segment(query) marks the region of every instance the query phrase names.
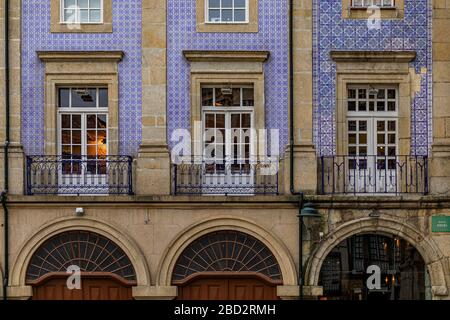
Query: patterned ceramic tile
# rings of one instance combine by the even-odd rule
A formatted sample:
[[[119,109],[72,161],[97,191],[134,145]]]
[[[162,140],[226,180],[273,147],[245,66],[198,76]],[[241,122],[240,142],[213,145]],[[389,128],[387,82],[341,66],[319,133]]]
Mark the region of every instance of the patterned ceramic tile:
[[[432,45],[431,40],[432,20],[431,16],[432,10],[431,1],[425,0],[405,0],[405,16],[403,20],[382,20],[381,30],[368,30],[366,20],[341,19],[342,0],[313,0],[313,11],[314,29],[313,34],[314,60],[313,64],[314,72],[314,98],[313,102],[314,110],[314,139],[319,153],[327,155],[336,153],[335,115],[335,65],[329,54],[331,50],[413,50],[417,52],[417,59],[410,65],[419,73],[423,67],[427,69],[427,74],[423,77],[421,89],[411,104],[411,115],[412,153],[421,154],[427,154],[431,144],[432,130],[431,112],[432,108]]]
[[[182,53],[183,50],[265,50],[270,51],[270,59],[265,65],[266,127],[280,129],[280,148],[284,149],[287,141],[288,105],[288,0],[271,1],[267,0],[259,1],[259,33],[196,33],[196,0],[168,0],[168,41],[169,45],[168,60],[168,122],[169,138],[171,132],[177,128],[190,128],[189,76],[190,68]]]
[[[120,154],[135,154],[141,141],[141,89],[142,85],[141,66],[141,0],[113,0],[113,33],[105,34],[50,34],[50,2],[46,0],[24,0],[22,4],[23,13],[22,34],[22,85],[23,89],[22,112],[22,141],[26,154],[43,154],[44,150],[44,64],[38,59],[36,51],[52,50],[73,51],[120,50],[125,51],[125,56],[119,67],[119,100]]]

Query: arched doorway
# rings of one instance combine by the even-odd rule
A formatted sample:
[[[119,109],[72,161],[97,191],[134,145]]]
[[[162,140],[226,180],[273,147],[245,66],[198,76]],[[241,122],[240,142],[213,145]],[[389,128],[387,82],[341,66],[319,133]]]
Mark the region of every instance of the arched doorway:
[[[261,241],[250,235],[236,231],[217,231],[205,235],[192,242],[182,253],[176,262],[172,277],[172,284],[178,286],[178,299],[185,300],[273,300],[277,299],[276,287],[282,284],[282,277],[280,267],[274,255]]]
[[[423,300],[431,297],[430,282],[425,262],[416,248],[405,240],[397,236],[381,234],[368,233],[354,235],[344,240],[332,249],[323,262],[319,279],[319,285],[323,287],[324,295],[321,299],[336,300]],[[367,270],[372,266],[381,272],[376,275],[371,271]],[[368,280],[371,287],[367,286]]]
[[[132,300],[132,286],[136,285],[136,275],[135,270],[130,260],[123,250],[115,243],[109,239],[97,233],[86,231],[68,231],[56,235],[44,242],[34,253],[28,265],[26,275],[26,283],[33,287],[33,299],[40,300]],[[67,273],[68,269],[80,271],[80,288],[69,288],[67,281],[71,273]]]

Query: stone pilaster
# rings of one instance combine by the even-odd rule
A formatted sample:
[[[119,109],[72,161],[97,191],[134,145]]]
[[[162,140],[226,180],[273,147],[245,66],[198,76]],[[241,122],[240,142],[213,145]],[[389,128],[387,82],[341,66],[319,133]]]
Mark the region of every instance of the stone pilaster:
[[[170,194],[170,158],[167,145],[166,106],[166,49],[167,45],[166,32],[166,0],[142,0],[142,45],[143,67],[143,85],[142,90],[143,94],[142,107],[142,142],[136,163],[136,193],[142,195]]]
[[[450,195],[450,39],[449,35],[450,25],[450,3],[447,1],[433,1],[433,71],[434,69],[433,79],[433,142],[430,167],[430,191],[432,194],[443,195],[443,194]]]
[[[10,105],[10,121],[9,174],[9,194],[23,194],[24,188],[24,158],[23,149],[21,145],[21,46],[20,42],[21,36],[21,30],[20,26],[21,16],[21,1],[10,1],[9,20],[9,51],[10,67],[9,71]],[[5,100],[5,61],[3,48],[5,44],[3,35],[4,33],[4,1],[1,1],[0,30],[1,37],[0,44],[1,49],[0,52],[0,150],[0,189],[3,190],[4,182],[4,144],[6,140],[6,120],[5,113],[6,109]]]
[[[293,24],[294,32],[293,36],[294,56],[293,60],[294,72],[294,171],[294,187],[296,191],[301,191],[307,193],[315,193],[317,189],[317,161],[315,148],[313,142],[313,92],[312,85],[313,81],[312,62],[312,30],[313,26],[312,13],[312,1],[304,0],[294,0]],[[289,169],[289,153],[293,150],[288,150],[284,167]],[[289,175],[284,174],[289,180]],[[289,183],[285,184],[289,187]]]

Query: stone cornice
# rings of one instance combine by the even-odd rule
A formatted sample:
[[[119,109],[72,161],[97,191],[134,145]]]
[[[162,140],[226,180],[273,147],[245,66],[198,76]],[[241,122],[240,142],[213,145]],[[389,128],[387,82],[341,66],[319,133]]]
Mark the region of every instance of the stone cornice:
[[[45,62],[88,62],[97,61],[118,62],[122,61],[124,55],[124,51],[38,51],[37,54],[40,59]]]
[[[231,61],[240,62],[266,62],[270,55],[270,51],[194,51],[186,50],[182,52],[188,61],[195,62],[227,62]]]
[[[332,59],[336,62],[378,62],[383,63],[387,62],[408,63],[412,61],[416,58],[416,52],[412,51],[331,51],[330,54]]]

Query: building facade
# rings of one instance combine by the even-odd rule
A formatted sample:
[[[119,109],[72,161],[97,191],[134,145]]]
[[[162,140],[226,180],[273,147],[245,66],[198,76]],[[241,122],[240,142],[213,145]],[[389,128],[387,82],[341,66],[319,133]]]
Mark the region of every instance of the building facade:
[[[6,86],[1,88],[1,163],[2,201],[1,258],[2,296],[11,299],[185,299],[438,299],[448,299],[450,287],[449,213],[450,159],[447,102],[449,89],[448,8],[444,1],[383,1],[381,7],[367,9],[378,1],[252,0],[70,0],[30,1],[4,2],[3,17],[10,25],[3,42],[9,53],[1,62]],[[70,290],[66,282],[69,273],[81,274],[82,290]],[[372,272],[379,274],[380,285],[369,289],[365,282]]]

